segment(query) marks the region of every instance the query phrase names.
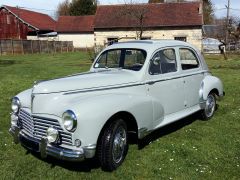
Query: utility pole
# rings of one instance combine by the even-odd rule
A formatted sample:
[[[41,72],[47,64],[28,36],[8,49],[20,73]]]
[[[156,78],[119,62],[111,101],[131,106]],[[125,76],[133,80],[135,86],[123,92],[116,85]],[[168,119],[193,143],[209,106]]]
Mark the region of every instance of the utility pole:
[[[17,20],[17,31],[18,39],[21,39],[21,35],[20,26],[20,19],[19,15],[20,17],[19,6],[16,6],[17,10],[17,17],[18,15]]]
[[[228,47],[227,49],[229,49],[229,48],[228,44],[229,46],[229,24],[230,10],[230,0],[228,0],[228,5],[226,6],[227,10],[227,14],[226,27],[226,35],[225,40],[226,44]]]

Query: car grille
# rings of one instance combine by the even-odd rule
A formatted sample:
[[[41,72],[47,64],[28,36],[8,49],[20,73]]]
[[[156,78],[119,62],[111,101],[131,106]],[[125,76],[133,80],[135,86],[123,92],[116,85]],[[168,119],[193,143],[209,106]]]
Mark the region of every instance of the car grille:
[[[72,145],[72,137],[71,133],[65,132],[63,130],[60,125],[58,121],[54,119],[45,118],[36,116],[31,116],[31,114],[30,114],[22,109],[21,109],[19,113],[19,117],[20,125],[25,132],[30,136],[39,140],[41,140],[42,137],[46,137],[46,132],[49,127],[53,127],[59,131],[60,140],[62,144],[71,145]]]

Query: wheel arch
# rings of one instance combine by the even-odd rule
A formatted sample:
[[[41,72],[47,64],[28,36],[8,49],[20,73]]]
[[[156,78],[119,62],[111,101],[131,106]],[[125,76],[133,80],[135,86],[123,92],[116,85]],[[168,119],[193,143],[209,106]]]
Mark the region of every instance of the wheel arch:
[[[128,134],[133,132],[134,136],[134,140],[137,140],[138,136],[138,125],[136,119],[130,112],[125,111],[121,111],[119,112],[118,112],[111,116],[106,122],[103,126],[100,132],[98,138],[97,143],[98,145],[101,138],[102,134],[103,136],[104,131],[111,123],[117,119],[123,119],[127,126]]]
[[[220,79],[216,77],[212,76],[206,76],[203,81],[202,80],[201,87],[199,92],[200,98],[200,102],[206,100],[209,93],[214,93],[219,97],[224,95],[223,90],[223,85]]]
[[[219,97],[220,96],[219,91],[217,88],[212,89],[209,93],[209,94],[212,93],[218,96]]]

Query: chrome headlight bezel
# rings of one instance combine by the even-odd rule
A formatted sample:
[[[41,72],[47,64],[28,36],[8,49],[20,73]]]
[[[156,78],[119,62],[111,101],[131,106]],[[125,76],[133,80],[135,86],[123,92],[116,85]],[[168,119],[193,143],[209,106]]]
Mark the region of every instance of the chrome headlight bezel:
[[[11,108],[13,113],[16,114],[19,112],[21,105],[19,98],[15,97],[13,98],[12,99]]]
[[[72,110],[68,110],[64,112],[62,116],[63,121],[63,125],[66,130],[72,132],[74,132],[76,130],[77,126],[77,116],[75,114]]]

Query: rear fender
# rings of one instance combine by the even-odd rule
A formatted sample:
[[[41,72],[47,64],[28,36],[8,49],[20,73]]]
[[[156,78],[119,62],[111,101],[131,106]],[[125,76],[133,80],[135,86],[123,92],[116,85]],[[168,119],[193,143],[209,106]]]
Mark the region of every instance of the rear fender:
[[[206,76],[205,77],[201,83],[201,86],[199,91],[200,101],[201,108],[202,108],[206,107],[204,105],[207,99],[207,97],[211,91],[215,90],[219,93],[217,94],[220,98],[221,97],[224,95],[223,89],[223,85],[220,79],[214,76],[208,76],[210,75]]]

